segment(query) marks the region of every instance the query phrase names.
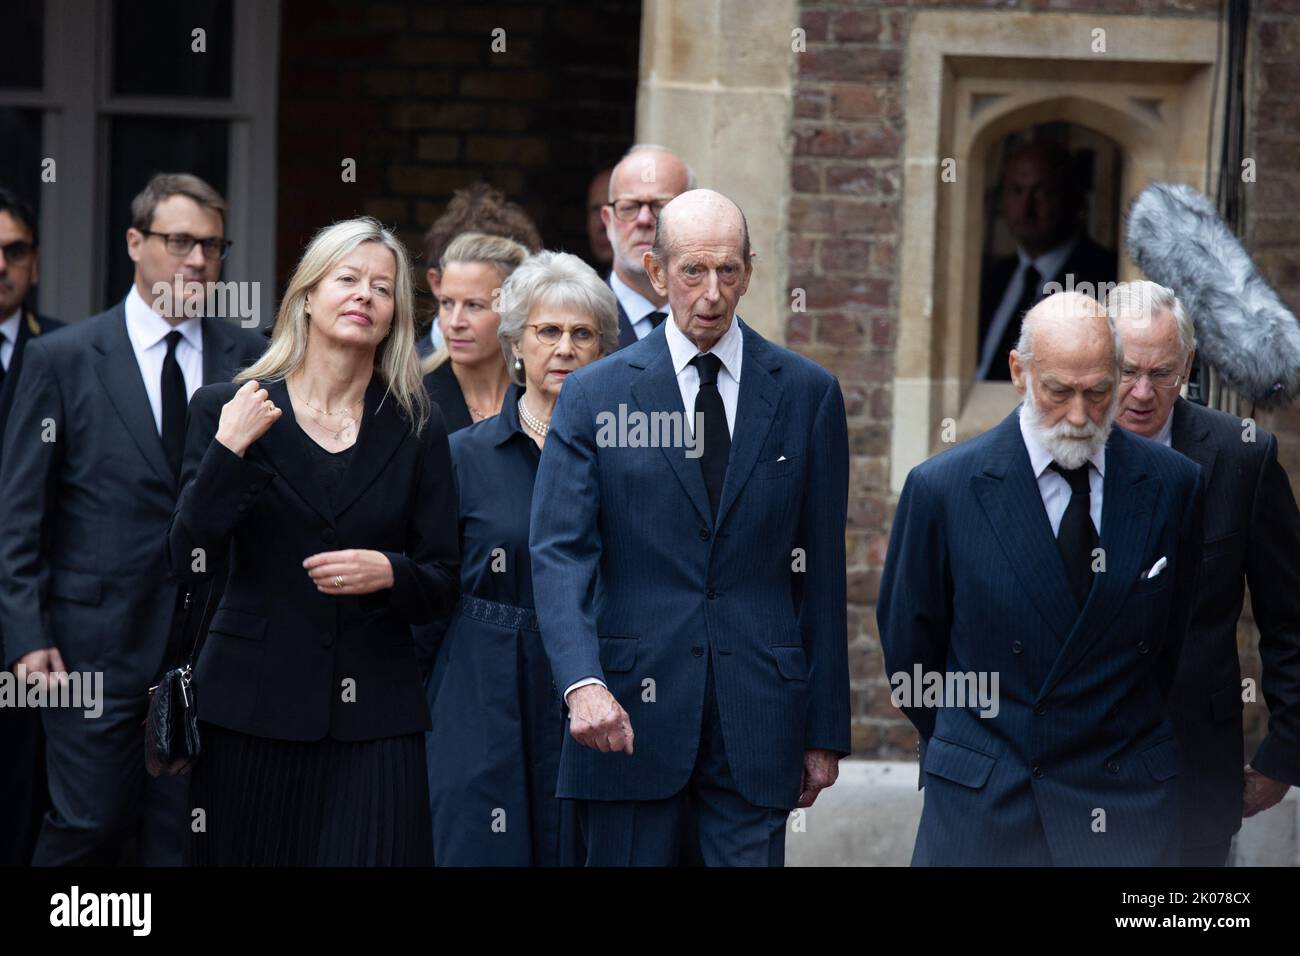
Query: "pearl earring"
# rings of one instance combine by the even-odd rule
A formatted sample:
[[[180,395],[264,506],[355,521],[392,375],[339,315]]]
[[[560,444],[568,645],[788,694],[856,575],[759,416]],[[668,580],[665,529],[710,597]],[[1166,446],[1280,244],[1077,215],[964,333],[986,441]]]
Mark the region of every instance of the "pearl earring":
[[[520,358],[516,357],[514,361],[514,371],[517,373],[523,373],[523,364]]]

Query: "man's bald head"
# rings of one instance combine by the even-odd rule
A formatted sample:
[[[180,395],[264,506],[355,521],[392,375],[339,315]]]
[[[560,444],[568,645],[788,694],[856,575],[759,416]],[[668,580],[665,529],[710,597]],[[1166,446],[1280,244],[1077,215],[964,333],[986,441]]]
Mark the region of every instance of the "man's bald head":
[[[667,205],[660,214],[650,255],[666,265],[674,244],[678,240],[677,233],[718,237],[730,234],[738,238],[740,255],[744,263],[750,262],[750,243],[746,217],[737,204],[722,194],[710,189],[694,189],[680,195]]]
[[[1022,365],[1032,366],[1036,357],[1045,352],[1054,358],[1062,354],[1083,355],[1117,365],[1122,361],[1122,346],[1114,324],[1103,305],[1091,297],[1075,291],[1065,291],[1047,297],[1026,313],[1016,347]]]

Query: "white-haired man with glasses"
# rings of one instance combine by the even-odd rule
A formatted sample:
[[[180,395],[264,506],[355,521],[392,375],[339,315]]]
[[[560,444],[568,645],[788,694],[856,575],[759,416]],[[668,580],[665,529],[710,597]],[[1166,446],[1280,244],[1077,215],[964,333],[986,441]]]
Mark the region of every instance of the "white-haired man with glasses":
[[[1169,705],[1186,763],[1181,779],[1183,835],[1181,861],[1186,866],[1223,865],[1241,820],[1277,804],[1292,784],[1300,784],[1300,559],[1300,514],[1286,474],[1278,462],[1276,438],[1248,421],[1180,398],[1180,386],[1187,381],[1196,344],[1193,323],[1172,290],[1148,281],[1121,283],[1106,300],[1123,341],[1124,357],[1117,423],[1127,430],[1167,445],[1200,465],[1205,505],[1199,586]],[[1244,772],[1242,722],[1243,690],[1235,635],[1248,583],[1263,665],[1263,690],[1269,713],[1268,733]]]
[[[614,168],[609,181],[609,200],[600,211],[614,255],[613,267],[608,280],[619,304],[619,348],[632,344],[647,335],[662,322],[668,311],[667,298],[654,289],[643,265],[644,254],[653,246],[659,213],[676,196],[697,186],[694,174],[686,163],[667,148],[652,144],[637,144],[632,147]]]

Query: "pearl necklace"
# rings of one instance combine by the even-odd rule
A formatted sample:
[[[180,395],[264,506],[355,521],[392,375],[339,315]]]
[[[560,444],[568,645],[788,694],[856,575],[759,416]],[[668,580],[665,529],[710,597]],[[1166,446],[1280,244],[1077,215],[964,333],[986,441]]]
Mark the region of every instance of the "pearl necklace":
[[[545,438],[549,430],[549,422],[540,420],[529,411],[522,396],[518,403],[518,411],[521,422],[531,431],[539,437]]]

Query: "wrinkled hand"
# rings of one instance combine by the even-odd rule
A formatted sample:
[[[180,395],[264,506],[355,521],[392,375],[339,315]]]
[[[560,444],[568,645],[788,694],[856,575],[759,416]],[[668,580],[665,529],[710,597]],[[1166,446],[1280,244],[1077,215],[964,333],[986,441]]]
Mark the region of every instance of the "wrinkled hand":
[[[630,756],[633,752],[633,732],[628,715],[608,689],[598,684],[590,684],[576,689],[569,694],[566,701],[570,710],[570,734],[582,745],[604,752],[624,751]]]
[[[1265,776],[1248,766],[1245,771],[1243,809],[1243,818],[1247,818],[1272,807],[1281,801],[1289,789],[1289,785]]]
[[[373,593],[394,586],[394,577],[391,562],[383,553],[373,550],[347,549],[343,550],[317,553],[304,560],[303,565],[320,592],[332,595],[363,595]]]
[[[30,652],[15,662],[13,672],[21,684],[34,683],[47,688],[52,680],[56,684],[67,683],[67,670],[59,652],[54,646]]]
[[[238,456],[242,458],[248,447],[260,438],[283,413],[269,397],[269,393],[255,381],[248,381],[241,386],[232,399],[223,406],[215,439]]]
[[[840,756],[831,750],[811,749],[805,751],[801,791],[797,805],[801,808],[812,806],[821,790],[828,788],[834,784],[838,776],[838,764]]]

